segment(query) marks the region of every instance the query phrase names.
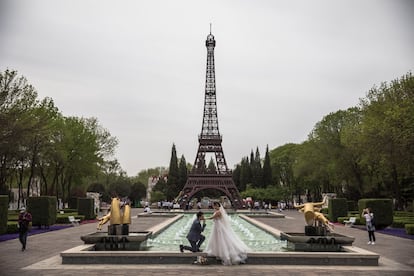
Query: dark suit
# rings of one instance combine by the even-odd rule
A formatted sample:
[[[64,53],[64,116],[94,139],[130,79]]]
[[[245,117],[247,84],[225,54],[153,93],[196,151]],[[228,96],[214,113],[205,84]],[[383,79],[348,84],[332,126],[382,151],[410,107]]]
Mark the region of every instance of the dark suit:
[[[200,233],[204,230],[204,229],[206,225],[204,222],[202,226],[198,219],[195,219],[193,223],[187,236],[186,236],[189,241],[191,245],[191,247],[187,246],[183,246],[183,249],[189,250],[193,252],[198,252],[201,245],[204,241],[205,240],[205,236]]]

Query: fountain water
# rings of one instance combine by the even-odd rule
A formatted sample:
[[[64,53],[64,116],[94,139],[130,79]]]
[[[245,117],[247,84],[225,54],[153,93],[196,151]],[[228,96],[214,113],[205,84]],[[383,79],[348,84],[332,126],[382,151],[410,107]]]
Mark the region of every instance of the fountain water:
[[[236,214],[229,215],[235,233],[255,252],[263,252],[267,251],[272,252],[282,252],[286,251],[286,241],[282,241],[277,237],[265,231],[246,221]],[[151,251],[171,251],[176,252],[179,244],[188,244],[186,236],[196,215],[189,214],[185,214],[181,219],[172,224],[157,235],[147,240],[148,250]],[[206,236],[206,240],[201,248],[202,249],[207,243],[212,227],[212,222],[207,222],[207,226],[202,234]]]

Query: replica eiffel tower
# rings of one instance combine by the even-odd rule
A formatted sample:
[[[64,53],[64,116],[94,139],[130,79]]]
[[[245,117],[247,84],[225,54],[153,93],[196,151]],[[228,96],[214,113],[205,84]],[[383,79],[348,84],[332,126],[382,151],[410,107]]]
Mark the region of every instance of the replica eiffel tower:
[[[197,193],[203,190],[210,189],[218,190],[225,194],[232,203],[232,207],[236,209],[242,207],[242,202],[240,194],[232,178],[232,172],[228,169],[222,147],[222,137],[219,132],[217,112],[216,97],[215,69],[214,60],[214,50],[216,43],[214,37],[211,33],[211,25],[210,28],[210,33],[207,37],[206,43],[207,51],[206,81],[205,86],[204,110],[201,134],[199,136],[199,145],[193,168],[189,174],[185,185],[180,194],[180,205],[183,207]],[[211,168],[207,168],[206,163],[206,153],[214,154],[216,161],[216,169],[212,171]]]

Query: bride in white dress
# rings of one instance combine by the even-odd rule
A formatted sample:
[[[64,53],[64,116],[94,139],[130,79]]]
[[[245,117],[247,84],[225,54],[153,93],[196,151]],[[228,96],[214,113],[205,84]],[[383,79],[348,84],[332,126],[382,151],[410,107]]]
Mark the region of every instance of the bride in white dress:
[[[223,265],[231,265],[236,264],[245,263],[247,258],[247,254],[250,250],[244,242],[236,235],[231,226],[230,220],[223,206],[218,202],[214,202],[213,207],[215,211],[211,217],[205,219],[212,219],[214,222],[211,233],[210,237],[206,246],[205,252],[211,256],[215,256],[221,259]]]

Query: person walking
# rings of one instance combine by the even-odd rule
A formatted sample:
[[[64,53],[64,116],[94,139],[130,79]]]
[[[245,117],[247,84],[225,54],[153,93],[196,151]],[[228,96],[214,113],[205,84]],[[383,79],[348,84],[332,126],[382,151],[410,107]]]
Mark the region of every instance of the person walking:
[[[32,220],[32,215],[27,211],[25,207],[23,207],[20,209],[20,213],[18,218],[19,236],[19,240],[22,245],[22,249],[20,250],[24,251],[26,250],[27,238],[28,233],[29,231],[29,227]]]
[[[376,240],[374,232],[375,232],[374,214],[372,213],[370,208],[366,208],[365,210],[364,208],[362,215],[365,219],[366,223],[366,228],[368,232],[369,239],[368,244],[371,245],[375,245]]]

